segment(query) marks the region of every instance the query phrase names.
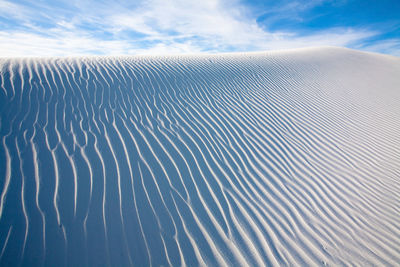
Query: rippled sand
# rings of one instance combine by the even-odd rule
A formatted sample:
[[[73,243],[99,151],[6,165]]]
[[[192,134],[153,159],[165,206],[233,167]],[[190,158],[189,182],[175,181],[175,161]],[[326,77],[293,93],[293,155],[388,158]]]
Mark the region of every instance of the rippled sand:
[[[400,58],[336,48],[315,48],[281,52],[155,57],[41,58],[0,59],[0,265],[51,266],[109,265],[114,266],[180,266],[345,265],[396,265],[400,263]]]

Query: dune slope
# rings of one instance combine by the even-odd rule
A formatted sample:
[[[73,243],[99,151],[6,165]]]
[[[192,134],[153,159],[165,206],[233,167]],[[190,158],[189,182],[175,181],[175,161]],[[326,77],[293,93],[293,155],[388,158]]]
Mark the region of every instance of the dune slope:
[[[336,48],[314,48],[282,52],[156,57],[102,57],[98,58],[0,59],[0,265],[53,266],[109,265],[113,266],[184,265],[190,266],[343,265],[395,265],[400,263],[400,58]]]

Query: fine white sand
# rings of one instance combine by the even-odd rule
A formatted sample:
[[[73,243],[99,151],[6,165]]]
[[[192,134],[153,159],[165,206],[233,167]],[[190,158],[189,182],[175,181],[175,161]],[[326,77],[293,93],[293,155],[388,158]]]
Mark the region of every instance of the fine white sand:
[[[400,261],[400,58],[337,48],[313,48],[278,52],[157,57],[125,57],[0,59],[0,265],[95,266],[167,266],[238,266],[381,265],[398,265]]]

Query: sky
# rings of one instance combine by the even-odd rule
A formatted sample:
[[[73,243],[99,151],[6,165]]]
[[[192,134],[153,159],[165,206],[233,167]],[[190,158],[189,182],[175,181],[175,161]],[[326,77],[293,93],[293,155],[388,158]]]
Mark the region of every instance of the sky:
[[[95,1],[82,0],[0,0],[0,57],[29,56],[113,55],[162,54],[236,52],[275,50],[321,46],[336,46],[400,56],[400,0],[285,0],[281,1],[265,0],[102,0]]]

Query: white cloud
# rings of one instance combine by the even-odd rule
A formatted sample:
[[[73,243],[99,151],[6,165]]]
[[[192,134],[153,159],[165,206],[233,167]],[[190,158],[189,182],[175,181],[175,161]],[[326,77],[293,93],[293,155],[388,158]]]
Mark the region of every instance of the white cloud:
[[[44,6],[39,7],[46,10],[46,15],[37,14],[34,7],[28,8],[0,0],[0,8],[5,7],[7,12],[3,16],[23,21],[16,30],[0,30],[0,56],[54,56],[100,54],[145,54],[176,53],[230,51],[246,51],[295,48],[299,47],[328,45],[335,46],[353,46],[366,38],[374,36],[377,32],[364,29],[354,29],[336,28],[307,35],[299,35],[294,32],[284,31],[272,32],[258,25],[250,10],[245,7],[237,0],[205,0],[199,1],[177,0],[148,0],[131,4],[120,2],[111,3],[102,1],[94,3],[90,1],[77,1],[56,7]],[[321,0],[315,0],[312,5],[318,4]],[[21,8],[21,14],[14,14]]]
[[[25,21],[29,15],[31,13],[29,9],[23,6],[10,2],[4,0],[0,0],[0,8],[1,12],[0,13],[0,17],[9,18],[11,18],[22,21]]]
[[[47,37],[37,34],[26,33],[22,32],[10,33],[2,31],[0,34],[0,56],[7,57],[30,56],[58,56],[79,55],[102,54],[112,55],[119,54],[124,54],[129,48],[125,41],[104,41],[88,37],[84,37],[67,33],[64,37]]]
[[[361,45],[357,47],[359,49],[372,52],[384,53],[400,57],[400,40],[398,39],[386,39],[388,40],[379,41],[373,44],[362,46]]]

